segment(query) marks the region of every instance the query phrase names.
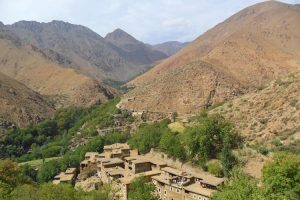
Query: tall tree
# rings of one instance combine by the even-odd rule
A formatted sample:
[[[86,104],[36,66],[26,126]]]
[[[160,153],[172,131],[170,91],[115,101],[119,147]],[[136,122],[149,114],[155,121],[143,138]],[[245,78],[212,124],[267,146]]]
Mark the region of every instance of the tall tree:
[[[129,188],[129,192],[128,197],[129,200],[159,200],[159,197],[155,196],[154,193],[155,189],[155,185],[152,183],[147,183],[146,179],[143,177],[137,177],[132,183]]]

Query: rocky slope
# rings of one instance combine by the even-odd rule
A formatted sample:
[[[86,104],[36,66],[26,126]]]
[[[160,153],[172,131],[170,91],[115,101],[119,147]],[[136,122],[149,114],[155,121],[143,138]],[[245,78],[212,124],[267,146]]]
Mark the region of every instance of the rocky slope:
[[[32,123],[36,123],[42,120],[51,116],[54,112],[54,108],[52,104],[47,100],[39,94],[28,88],[24,85],[12,79],[7,76],[0,73],[0,134],[6,131],[4,130],[11,127],[17,126],[21,127]]]
[[[2,28],[9,30],[28,43],[37,47],[43,51],[47,57],[50,49],[50,55],[53,59],[59,56],[59,58],[68,61],[64,66],[75,69],[86,75],[94,78],[97,80],[111,79],[119,81],[125,81],[145,70],[146,67],[153,62],[167,57],[161,52],[153,50],[147,47],[141,42],[137,41],[133,37],[122,31],[121,35],[117,34],[118,31],[109,34],[106,39],[84,26],[71,24],[66,22],[58,21],[54,21],[47,23],[42,23],[31,21],[21,21],[11,25],[7,25]],[[131,37],[133,43],[129,43],[130,48],[125,49],[123,45],[116,45],[114,38],[120,37],[119,38],[118,42],[122,41],[124,35],[129,35],[125,37]],[[124,41],[130,41],[125,39]],[[114,35],[118,37],[113,37]]]
[[[239,12],[205,33],[176,54],[172,56],[131,82],[137,87],[123,98],[122,106],[134,110],[146,110],[150,109],[160,111],[169,112],[176,111],[184,113],[197,112],[203,107],[207,107],[215,103],[222,102],[235,96],[240,95],[268,82],[285,75],[290,72],[296,71],[300,71],[300,9],[299,5],[291,5],[273,1],[269,1],[251,6]]]
[[[137,65],[149,65],[159,60],[163,59],[167,57],[168,56],[161,51],[160,51],[152,49],[151,46],[145,44],[137,40],[133,37],[124,31],[120,29],[116,29],[116,30],[110,33],[105,36],[105,40],[112,44],[122,57],[123,57],[128,61]]]
[[[298,141],[298,147],[299,149],[300,133],[300,73],[293,73],[284,78],[272,82],[266,87],[257,89],[257,91],[249,93],[226,103],[210,111],[211,114],[220,114],[234,123],[236,127],[242,134],[250,144],[263,145],[270,145],[272,142],[274,146],[282,144],[287,145],[294,143]]]
[[[63,105],[69,105],[86,106],[104,101],[113,96],[115,92],[114,90],[106,86],[102,85],[98,82],[71,69],[64,68],[54,63],[46,57],[35,47],[31,45],[23,44],[21,40],[9,31],[2,31],[0,33],[0,72],[9,76],[19,81],[40,94],[50,96],[54,98]]]
[[[173,55],[189,44],[189,42],[182,43],[177,41],[168,41],[170,42],[159,43],[161,44],[152,45],[153,50],[154,49],[162,52],[169,56],[171,56]]]

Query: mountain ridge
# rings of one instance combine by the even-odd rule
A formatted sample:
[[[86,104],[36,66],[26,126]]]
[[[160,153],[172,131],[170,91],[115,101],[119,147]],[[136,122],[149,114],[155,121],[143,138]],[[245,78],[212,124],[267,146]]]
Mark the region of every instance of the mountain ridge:
[[[0,72],[12,78],[17,80],[33,90],[43,95],[50,96],[58,100],[58,105],[68,106],[69,105],[86,106],[91,105],[105,101],[110,98],[115,94],[115,90],[104,85],[90,78],[79,73],[75,69],[64,68],[54,63],[41,55],[40,51],[37,48],[22,42],[19,38],[9,31],[5,30],[0,31],[0,46],[2,50],[0,57],[0,66],[1,64]]]
[[[298,36],[300,33],[300,27],[299,25],[300,13],[297,6],[276,2],[265,2],[248,7],[235,14],[200,36],[176,54],[166,59],[151,69],[146,73],[138,77],[129,83],[135,85],[136,88],[124,96],[123,101],[123,107],[134,110],[145,110],[152,108],[166,112],[171,112],[176,111],[185,113],[196,112],[205,107],[228,100],[236,95],[240,95],[250,91],[263,84],[292,72],[300,70],[300,44],[300,40]],[[208,71],[203,63],[209,63],[211,66]],[[214,82],[221,77],[228,77],[217,82]],[[200,85],[209,85],[206,89]],[[135,99],[132,101],[126,101],[126,99]],[[193,72],[192,67],[197,71]],[[199,75],[195,77],[194,73]],[[231,80],[223,82],[222,80]]]

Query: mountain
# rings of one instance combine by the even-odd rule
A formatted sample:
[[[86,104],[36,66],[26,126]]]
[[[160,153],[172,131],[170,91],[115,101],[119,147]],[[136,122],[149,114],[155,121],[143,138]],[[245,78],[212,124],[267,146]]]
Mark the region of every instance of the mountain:
[[[172,56],[173,55],[189,44],[189,42],[182,43],[177,41],[167,41],[169,42],[159,43],[161,44],[152,45],[152,48],[156,50],[160,51],[164,53],[168,56]]]
[[[7,76],[0,73],[0,134],[4,132],[7,128],[16,126],[20,127],[34,123],[36,123],[46,118],[49,118],[54,112],[54,107],[50,103],[50,102],[40,95],[19,82],[14,80]]]
[[[286,75],[287,73],[300,70],[300,25],[299,21],[300,17],[300,9],[299,5],[291,5],[273,1],[269,1],[251,6],[239,12],[205,33],[176,54],[165,60],[144,74],[138,77],[131,82],[136,88],[124,96],[121,106],[129,109],[138,110],[145,110],[169,112],[176,111],[182,113],[193,113],[204,107],[208,107],[213,104],[219,103],[243,94],[248,92],[270,81]]]
[[[116,41],[120,41],[129,36],[128,34],[124,32],[119,36],[119,40],[115,40],[112,38],[118,38],[118,33],[122,30],[118,30],[108,35],[106,39],[102,37],[88,28],[80,25],[76,25],[61,21],[53,21],[48,23],[42,23],[31,21],[23,21],[17,22],[11,25],[6,25],[5,29],[14,33],[24,41],[35,46],[44,52],[49,50],[55,52],[60,58],[72,62],[72,64],[66,64],[63,66],[75,69],[84,74],[101,81],[106,79],[110,79],[120,81],[125,81],[144,71],[151,63],[166,57],[163,53],[144,47],[143,43],[140,42],[131,37],[129,46],[134,49],[128,49],[120,48]]]
[[[165,59],[168,56],[162,52],[157,50],[152,49],[151,47],[137,40],[133,37],[124,31],[120,29],[116,29],[116,30],[110,33],[109,33],[105,36],[105,40],[107,41],[116,47],[116,51],[118,51],[120,55],[126,59],[128,61],[137,65],[149,65],[159,60]]]
[[[245,136],[246,141],[253,145],[257,144],[270,145],[276,140],[281,142],[275,145],[283,144],[284,145],[289,145],[297,142],[300,138],[300,73],[291,73],[287,77],[273,81],[270,84],[255,91],[237,98],[211,110],[210,114],[221,114],[227,119],[233,122],[238,130]]]
[[[0,47],[1,51],[0,56],[0,72],[24,84],[31,89],[43,95],[49,96],[58,102],[58,104],[67,105],[87,106],[102,102],[112,97],[115,92],[114,90],[104,85],[93,79],[79,73],[73,69],[64,68],[48,59],[37,47],[23,43],[19,38],[9,31],[4,30],[0,30]]]

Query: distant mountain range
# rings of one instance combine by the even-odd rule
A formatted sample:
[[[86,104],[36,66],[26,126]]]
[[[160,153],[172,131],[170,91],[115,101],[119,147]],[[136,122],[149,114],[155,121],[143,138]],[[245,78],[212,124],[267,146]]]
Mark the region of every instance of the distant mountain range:
[[[0,72],[24,84],[33,90],[43,95],[48,96],[57,102],[57,106],[62,105],[66,106],[71,105],[84,106],[91,105],[102,102],[110,98],[115,94],[115,90],[87,76],[83,75],[72,69],[64,68],[52,61],[45,55],[43,51],[32,45],[25,43],[16,36],[12,32],[4,30],[0,30],[0,47],[1,51],[0,56]]]
[[[114,32],[110,33],[104,38],[99,35],[88,28],[80,25],[76,25],[60,21],[54,21],[47,23],[42,23],[31,21],[21,21],[10,25],[2,25],[2,29],[9,30],[21,39],[21,40],[38,48],[42,51],[55,62],[59,62],[65,67],[76,69],[81,73],[89,76],[99,81],[100,80],[110,79],[120,81],[125,81],[149,68],[150,65],[156,61],[164,59],[169,56],[159,50],[155,50],[150,46],[139,41],[120,29],[115,30]]]
[[[63,106],[89,106],[101,103],[114,96],[119,92],[103,83],[108,80],[113,81],[124,81],[141,73],[146,70],[156,62],[160,61],[168,57],[164,52],[153,49],[151,45],[145,44],[137,40],[122,30],[118,29],[109,34],[104,38],[86,27],[65,22],[59,21],[54,21],[47,23],[42,23],[31,21],[21,21],[10,25],[4,25],[1,21],[0,26],[0,60],[1,86],[8,85],[12,91],[18,91],[13,97],[6,89],[0,86],[1,91],[0,114],[0,127],[6,127],[14,124],[18,126],[23,126],[30,123],[35,123],[53,113],[54,109]],[[47,104],[51,101],[53,105]]]
[[[189,44],[189,42],[182,43],[177,41],[168,41],[170,42],[159,43],[161,44],[152,45],[152,49],[154,49],[160,51],[164,53],[168,56],[172,56],[173,55]]]
[[[223,102],[248,92],[273,80],[286,75],[286,74],[300,70],[300,25],[299,21],[300,17],[300,6],[287,4],[274,1],[267,1],[249,7],[239,12],[216,26],[205,33],[174,55],[165,60],[144,74],[130,82],[137,87],[123,97],[122,105],[126,108],[134,110],[146,110],[172,112],[176,111],[182,113],[195,113],[214,104]],[[131,102],[126,100],[131,98]]]

